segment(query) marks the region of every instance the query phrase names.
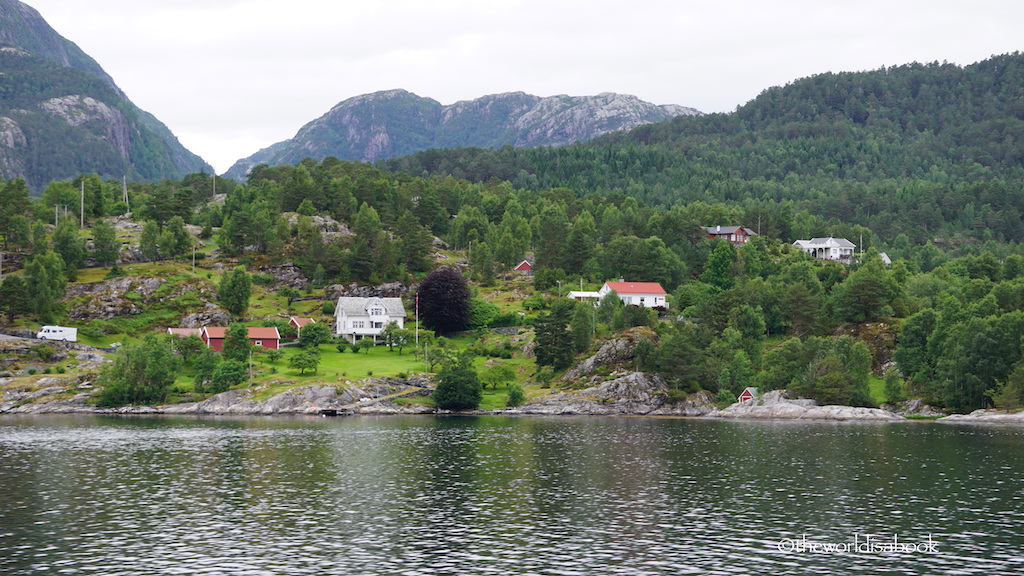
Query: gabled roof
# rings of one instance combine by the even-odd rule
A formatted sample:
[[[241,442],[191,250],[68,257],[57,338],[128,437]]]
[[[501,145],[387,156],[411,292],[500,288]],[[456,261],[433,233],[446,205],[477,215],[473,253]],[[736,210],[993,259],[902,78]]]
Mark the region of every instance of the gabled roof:
[[[706,227],[702,226],[701,228],[709,234],[716,235],[728,235],[736,233],[740,231],[748,235],[758,235],[752,229],[741,226],[712,226]]]
[[[855,244],[844,238],[822,237],[817,238],[813,238],[810,240],[798,240],[794,242],[794,245],[802,247],[816,247],[855,248]]]
[[[316,323],[316,319],[310,318],[290,317],[290,323],[294,323],[299,329],[307,325],[312,323]]]
[[[609,281],[604,284],[619,294],[638,294],[663,295],[667,294],[658,282],[627,282],[623,281],[617,282]]]
[[[263,340],[268,339],[279,339],[280,335],[278,329],[275,327],[248,327],[248,337],[251,339],[259,339]]]
[[[226,334],[227,327],[211,327],[209,326],[202,329],[202,333],[205,333],[208,338],[215,339],[224,339]]]
[[[374,304],[382,306],[388,316],[397,317],[405,317],[405,310],[402,298],[360,297],[339,297],[335,315],[339,316],[343,315],[348,316],[369,316],[368,310]]]
[[[516,271],[532,270],[532,264],[528,260],[524,260],[513,269]]]

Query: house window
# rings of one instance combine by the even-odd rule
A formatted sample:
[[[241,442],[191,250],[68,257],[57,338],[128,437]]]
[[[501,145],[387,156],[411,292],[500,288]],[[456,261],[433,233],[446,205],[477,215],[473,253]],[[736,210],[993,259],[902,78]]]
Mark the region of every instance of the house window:
[[[370,311],[370,315],[373,316],[378,316],[383,314],[383,310],[379,308],[371,308]]]
[[[371,324],[371,328],[378,329],[382,329],[385,325],[381,322],[372,322]]]
[[[353,321],[352,326],[355,329],[361,329],[365,327],[365,325],[364,321]]]
[[[255,340],[254,343],[255,346],[263,346],[263,344],[261,340]]]

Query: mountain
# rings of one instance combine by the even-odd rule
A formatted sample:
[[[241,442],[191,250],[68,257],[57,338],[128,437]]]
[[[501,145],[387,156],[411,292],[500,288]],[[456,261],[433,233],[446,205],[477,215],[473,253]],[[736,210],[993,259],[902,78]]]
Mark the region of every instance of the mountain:
[[[587,140],[607,133],[665,120],[680,115],[700,115],[697,110],[674,105],[658,106],[629,95],[609,93],[581,97],[565,96],[540,97],[518,92],[492,95],[444,106],[435,100],[421,97],[404,90],[391,90],[353,97],[341,102],[320,118],[302,127],[294,138],[273,145],[235,163],[225,176],[243,179],[251,168],[258,164],[295,164],[308,157],[319,161],[330,155],[342,160],[370,161],[412,154],[429,148],[561,146]]]
[[[97,62],[52,29],[35,9],[15,0],[0,0],[0,178],[25,178],[31,190],[38,192],[51,181],[71,178],[81,173],[96,173],[105,178],[127,177],[134,180],[153,181],[166,178],[177,179],[189,173],[213,170],[203,160],[183,147],[164,124],[132,103]]]
[[[1024,242],[1024,54],[1017,51],[964,66],[948,63],[913,63],[868,71],[822,73],[770,88],[732,113],[684,116],[598,137],[586,143],[557,148],[432,150],[379,162],[378,167],[411,175],[447,175],[482,183],[494,179],[511,181],[516,188],[538,189],[569,188],[581,195],[592,193],[627,196],[650,205],[743,205],[744,218],[721,219],[719,211],[691,223],[755,226],[760,220],[763,232],[782,238],[860,235],[852,226],[860,225],[890,239],[905,233],[912,244],[959,234],[979,240]],[[802,211],[822,218],[798,223],[786,215]]]

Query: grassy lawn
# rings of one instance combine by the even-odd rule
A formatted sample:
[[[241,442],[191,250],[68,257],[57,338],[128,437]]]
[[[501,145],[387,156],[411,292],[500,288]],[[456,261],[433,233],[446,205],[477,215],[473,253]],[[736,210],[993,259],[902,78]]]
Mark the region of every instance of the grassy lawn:
[[[417,359],[407,347],[400,356],[397,350],[391,351],[385,346],[380,346],[356,353],[349,351],[339,353],[334,344],[320,345],[321,361],[316,374],[308,372],[301,376],[298,371],[288,367],[289,359],[303,350],[297,347],[284,347],[285,356],[276,363],[270,363],[261,358],[261,363],[266,367],[273,367],[277,369],[276,379],[284,378],[293,379],[302,385],[319,381],[335,382],[345,379],[361,379],[369,377],[395,377],[402,373],[406,374],[425,371],[425,366],[422,360]]]
[[[884,390],[885,386],[884,378],[881,378],[873,376],[869,376],[869,389],[871,398],[877,403],[880,404],[884,403],[886,399]]]

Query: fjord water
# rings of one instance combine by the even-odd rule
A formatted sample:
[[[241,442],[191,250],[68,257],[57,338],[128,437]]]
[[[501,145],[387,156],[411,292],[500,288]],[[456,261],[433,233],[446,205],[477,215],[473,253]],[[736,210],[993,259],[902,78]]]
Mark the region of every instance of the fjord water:
[[[162,417],[10,416],[0,418],[0,574],[192,575],[433,574],[641,575],[654,574],[1024,574],[1024,428],[920,423],[825,423],[593,417],[400,417],[195,419]],[[879,543],[911,543],[921,550],[821,549],[810,545],[863,543],[868,534]]]

